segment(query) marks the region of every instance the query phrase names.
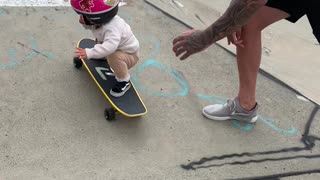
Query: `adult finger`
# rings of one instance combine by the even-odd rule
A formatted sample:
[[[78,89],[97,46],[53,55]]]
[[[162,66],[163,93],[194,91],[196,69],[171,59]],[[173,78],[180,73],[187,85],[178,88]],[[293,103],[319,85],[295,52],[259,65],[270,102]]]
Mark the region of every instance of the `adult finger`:
[[[242,43],[238,45],[239,47],[244,48],[246,46]]]
[[[180,36],[176,37],[173,41],[173,43],[174,45],[179,42],[185,40],[185,37],[183,36]]]
[[[233,43],[236,44],[242,44],[243,42],[243,40],[237,40]]]
[[[187,41],[185,40],[181,41],[180,41],[174,44],[173,49],[173,50],[175,53],[178,49],[183,48],[187,45]]]
[[[233,42],[236,42],[238,40],[237,37],[236,33],[234,33],[232,34],[233,40]]]
[[[238,47],[242,47],[243,49],[244,45],[243,40],[239,40],[241,41],[238,41],[234,44]]]
[[[180,60],[184,60],[188,58],[191,54],[190,52],[186,52],[180,59]]]
[[[196,31],[193,29],[191,30],[187,30],[182,33],[184,36],[188,36],[194,32]]]
[[[183,48],[178,49],[175,53],[176,57],[177,57],[186,52],[188,51],[186,49],[182,47]]]
[[[236,32],[236,35],[238,40],[241,39],[242,31],[240,30]]]

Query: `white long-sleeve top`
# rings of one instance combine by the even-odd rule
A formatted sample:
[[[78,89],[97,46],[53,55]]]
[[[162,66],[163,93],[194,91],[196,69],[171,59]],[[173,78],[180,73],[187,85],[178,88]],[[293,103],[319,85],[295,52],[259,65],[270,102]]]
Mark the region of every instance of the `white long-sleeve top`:
[[[129,25],[120,17],[117,14],[111,21],[97,29],[92,26],[88,26],[84,25],[85,28],[91,30],[93,34],[97,39],[99,43],[92,48],[87,48],[85,49],[88,59],[95,59],[104,58],[118,50],[131,54],[139,52],[139,42],[133,33]]]

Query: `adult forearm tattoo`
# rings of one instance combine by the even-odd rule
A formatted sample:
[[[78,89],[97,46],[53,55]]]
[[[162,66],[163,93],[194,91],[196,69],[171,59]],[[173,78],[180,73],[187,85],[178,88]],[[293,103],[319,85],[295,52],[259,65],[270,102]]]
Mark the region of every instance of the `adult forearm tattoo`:
[[[260,7],[264,6],[267,0],[232,0],[228,8],[224,14],[214,23],[209,27],[202,32],[198,32],[199,34],[192,37],[190,45],[197,49],[204,46],[208,46],[217,41],[229,35],[233,32],[245,25],[249,19]]]

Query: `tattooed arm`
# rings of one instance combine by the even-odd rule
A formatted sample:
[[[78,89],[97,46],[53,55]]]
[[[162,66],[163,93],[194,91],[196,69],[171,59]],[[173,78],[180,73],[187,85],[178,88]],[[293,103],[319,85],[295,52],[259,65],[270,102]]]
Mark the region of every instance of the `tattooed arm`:
[[[179,59],[183,60],[187,58],[191,55],[195,53],[199,52],[205,49],[215,42],[229,35],[235,31],[243,26],[257,10],[266,4],[267,0],[232,0],[228,8],[224,14],[214,23],[206,29],[202,31],[198,30],[194,30],[186,32],[181,36],[177,37],[173,42],[174,45],[173,50],[176,54],[176,56],[180,56],[181,54],[185,54]]]

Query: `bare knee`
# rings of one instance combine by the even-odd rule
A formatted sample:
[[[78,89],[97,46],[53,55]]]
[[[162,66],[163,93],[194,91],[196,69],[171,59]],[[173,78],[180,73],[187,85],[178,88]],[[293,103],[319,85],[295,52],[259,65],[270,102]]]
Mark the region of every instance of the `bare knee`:
[[[282,19],[289,17],[289,14],[285,12],[278,9],[273,8],[265,6],[264,6],[255,13],[248,22],[243,28],[245,28],[249,31],[258,32],[260,32],[267,27],[272,24]]]
[[[242,29],[244,30],[242,31],[253,33],[260,33],[264,28],[260,23],[255,20],[255,18],[251,20],[245,25],[244,25]]]

